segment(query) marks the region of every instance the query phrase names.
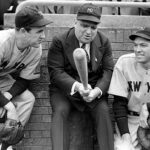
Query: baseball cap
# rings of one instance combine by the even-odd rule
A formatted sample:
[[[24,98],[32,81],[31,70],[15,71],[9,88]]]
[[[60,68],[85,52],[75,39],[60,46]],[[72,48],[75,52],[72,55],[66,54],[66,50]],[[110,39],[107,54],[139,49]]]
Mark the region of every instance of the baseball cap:
[[[78,9],[77,15],[77,19],[79,20],[83,20],[90,21],[98,23],[100,22],[101,14],[101,9],[100,8],[96,6],[91,3],[87,3],[83,5]]]
[[[150,40],[150,28],[148,27],[145,28],[140,30],[139,30],[135,33],[130,35],[129,37],[131,40],[135,40],[136,37],[141,37],[145,39]]]
[[[24,7],[19,11],[16,13],[15,19],[15,23],[16,27],[20,28],[23,27],[41,27],[49,24],[52,23],[51,21],[46,19],[47,18],[44,18],[43,14],[35,8],[34,8],[30,6],[25,6],[27,7]]]

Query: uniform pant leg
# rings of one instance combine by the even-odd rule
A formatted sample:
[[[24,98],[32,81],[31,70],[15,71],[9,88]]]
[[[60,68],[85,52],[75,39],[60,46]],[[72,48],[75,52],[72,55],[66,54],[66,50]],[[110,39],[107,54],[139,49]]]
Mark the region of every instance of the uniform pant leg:
[[[69,150],[69,141],[70,143],[69,134],[69,126],[68,119],[71,107],[71,105],[69,101],[63,95],[59,93],[55,93],[51,95],[51,103],[53,112],[52,113],[52,145],[52,149],[55,150]]]
[[[95,126],[97,134],[97,136],[99,147],[100,150],[113,150],[114,148],[114,138],[112,124],[110,117],[109,110],[106,100],[103,100],[103,99],[96,105],[97,106],[93,108],[91,112],[92,116],[94,119]]]
[[[12,101],[15,105],[16,106],[16,110],[19,118],[23,126],[24,125],[28,122],[29,119],[34,105],[35,99],[34,95],[28,90],[27,90],[25,91],[21,94],[18,96],[13,98]]]
[[[23,126],[24,125],[25,125],[29,119],[30,116],[32,111],[35,100],[35,98],[33,94],[28,90],[25,91],[21,94],[20,95],[15,97],[11,100],[16,106],[16,110],[19,118]],[[0,91],[4,92],[10,89],[13,84],[16,81],[9,75],[7,75],[0,78]],[[3,110],[3,108],[0,108],[1,109]],[[1,113],[0,115],[1,117]]]

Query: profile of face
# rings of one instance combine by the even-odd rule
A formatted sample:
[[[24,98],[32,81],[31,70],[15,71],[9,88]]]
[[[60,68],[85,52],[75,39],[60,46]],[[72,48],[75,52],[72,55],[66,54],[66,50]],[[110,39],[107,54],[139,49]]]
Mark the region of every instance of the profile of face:
[[[45,37],[45,32],[44,32],[46,27],[45,26],[43,27],[37,27],[31,28],[31,30],[27,32],[27,31],[23,34],[25,34],[25,38],[26,42],[28,45],[29,46],[33,47],[38,48],[43,41],[44,41]]]
[[[97,33],[98,28],[98,24],[97,24],[93,22],[81,20],[76,20],[75,27],[75,34],[77,38],[79,41],[79,42],[84,43],[90,43],[95,37]]]
[[[134,42],[134,50],[137,62],[145,64],[149,64],[150,62],[150,41],[140,37],[137,37],[135,38],[133,44]]]

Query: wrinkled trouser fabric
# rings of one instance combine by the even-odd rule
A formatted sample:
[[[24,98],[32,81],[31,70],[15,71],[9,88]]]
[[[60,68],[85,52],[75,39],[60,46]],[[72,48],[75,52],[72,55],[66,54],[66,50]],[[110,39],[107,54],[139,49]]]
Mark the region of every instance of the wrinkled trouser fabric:
[[[70,102],[66,97],[59,93],[55,93],[51,95],[51,103],[53,112],[52,115],[52,149],[55,150],[69,150],[69,127],[68,118],[72,108],[72,106]],[[113,150],[114,148],[114,143],[112,125],[111,120],[109,116],[109,110],[107,104],[108,103],[104,100],[102,100],[93,108],[91,109],[90,107],[89,110],[90,114],[94,121],[97,134],[97,136],[99,147],[100,150]]]

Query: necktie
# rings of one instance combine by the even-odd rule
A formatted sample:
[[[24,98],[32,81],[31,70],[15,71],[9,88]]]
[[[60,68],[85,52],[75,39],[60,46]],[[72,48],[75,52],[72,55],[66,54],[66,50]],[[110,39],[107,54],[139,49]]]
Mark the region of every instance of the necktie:
[[[85,48],[86,44],[84,42],[81,47],[83,50],[84,48],[85,54],[86,52],[87,62],[90,62],[90,59],[88,54]]]

